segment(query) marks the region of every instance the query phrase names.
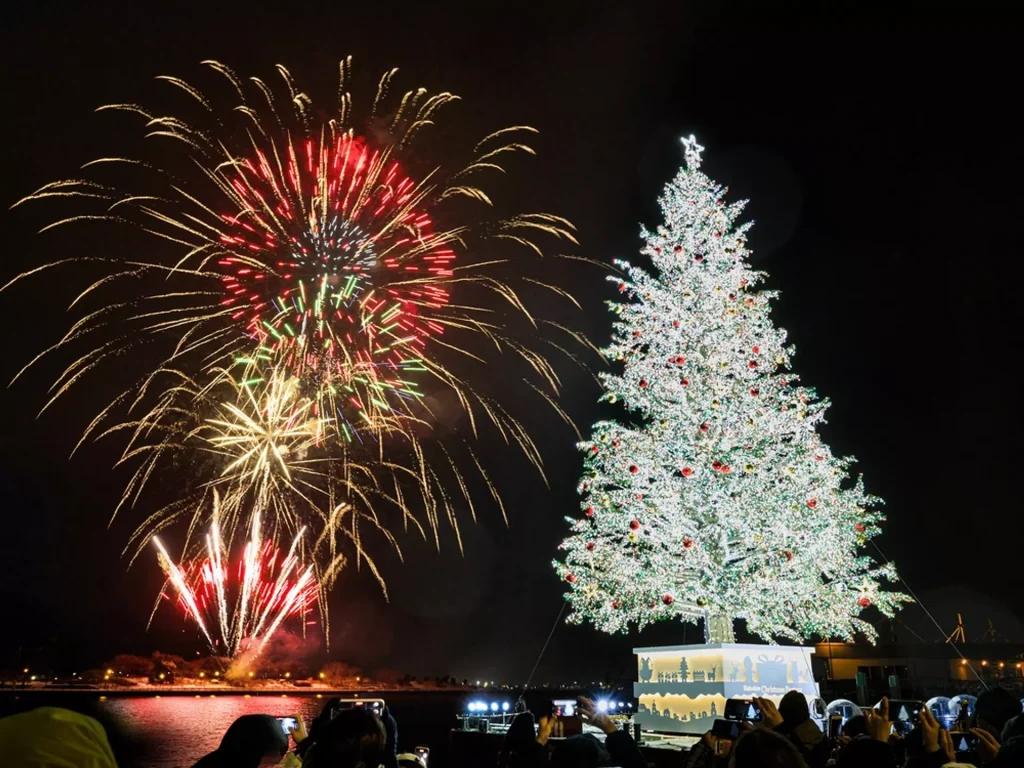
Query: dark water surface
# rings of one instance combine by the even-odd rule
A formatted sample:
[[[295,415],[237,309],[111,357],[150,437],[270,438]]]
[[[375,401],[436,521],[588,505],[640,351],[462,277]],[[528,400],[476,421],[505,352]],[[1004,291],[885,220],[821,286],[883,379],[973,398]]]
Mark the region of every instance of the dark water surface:
[[[321,699],[312,694],[208,695],[114,696],[103,697],[90,693],[40,693],[5,696],[1,714],[43,706],[61,706],[95,716],[105,724],[119,760],[119,767],[188,768],[202,756],[215,749],[228,726],[240,715],[261,713],[277,716],[301,716],[308,724],[331,696],[325,693]],[[432,753],[431,767],[445,765],[451,729],[457,725],[456,715],[467,700],[467,694],[444,692],[399,692],[379,694],[387,703],[398,723],[400,751],[410,751],[417,745],[430,746]],[[376,697],[374,693],[363,693],[360,698]]]

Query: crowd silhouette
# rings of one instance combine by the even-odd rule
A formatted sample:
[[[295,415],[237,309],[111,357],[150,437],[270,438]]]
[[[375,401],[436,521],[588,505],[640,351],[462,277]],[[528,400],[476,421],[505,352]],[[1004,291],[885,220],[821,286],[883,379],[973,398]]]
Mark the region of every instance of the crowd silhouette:
[[[994,688],[980,694],[969,722],[958,718],[947,730],[924,705],[915,722],[904,728],[894,728],[887,699],[845,722],[840,733],[827,734],[812,720],[805,695],[792,689],[776,704],[765,698],[752,699],[761,720],[725,723],[728,728],[708,731],[690,750],[679,754],[677,765],[692,768],[934,768],[941,766],[972,765],[987,768],[1024,768],[1024,717],[1020,700],[1003,688]],[[344,708],[332,698],[310,724],[256,713],[240,717],[227,728],[216,750],[195,760],[192,768],[428,768],[422,754],[399,753],[398,725],[388,709]],[[650,760],[628,731],[587,698],[579,698],[576,712],[589,731],[567,736],[564,720],[556,714],[536,718],[528,711],[519,712],[509,726],[498,759],[498,768],[597,768],[601,766],[647,768]],[[7,768],[117,768],[117,760],[102,724],[89,716],[57,707],[43,707],[0,719],[0,766]]]

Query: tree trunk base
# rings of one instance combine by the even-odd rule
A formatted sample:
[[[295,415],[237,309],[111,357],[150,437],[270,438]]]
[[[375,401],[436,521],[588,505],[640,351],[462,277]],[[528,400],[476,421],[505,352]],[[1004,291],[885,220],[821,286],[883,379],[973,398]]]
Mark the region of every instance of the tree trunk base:
[[[735,638],[733,630],[733,618],[723,613],[717,612],[707,612],[704,617],[705,637],[705,643],[710,644],[735,643]]]

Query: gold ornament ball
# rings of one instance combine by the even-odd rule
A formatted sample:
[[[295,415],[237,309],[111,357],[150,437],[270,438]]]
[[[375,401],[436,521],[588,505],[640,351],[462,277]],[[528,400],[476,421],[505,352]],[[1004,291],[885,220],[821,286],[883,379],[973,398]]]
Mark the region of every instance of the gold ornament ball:
[[[750,473],[754,472],[755,468],[753,464],[749,463],[745,465],[745,472]]]

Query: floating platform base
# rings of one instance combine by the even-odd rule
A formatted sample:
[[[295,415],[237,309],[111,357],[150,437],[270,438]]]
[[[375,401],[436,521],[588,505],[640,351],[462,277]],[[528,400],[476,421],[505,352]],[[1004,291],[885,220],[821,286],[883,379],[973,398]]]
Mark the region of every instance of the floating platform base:
[[[639,648],[633,649],[638,658],[638,682],[634,683],[634,695],[638,701],[636,720],[645,730],[696,735],[709,731],[715,719],[722,717],[726,700],[732,698],[764,697],[778,701],[787,690],[797,689],[809,697],[820,695],[813,677],[811,663],[814,647],[749,644],[705,644]]]

